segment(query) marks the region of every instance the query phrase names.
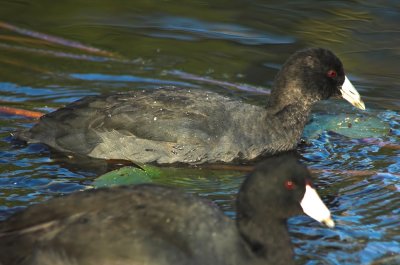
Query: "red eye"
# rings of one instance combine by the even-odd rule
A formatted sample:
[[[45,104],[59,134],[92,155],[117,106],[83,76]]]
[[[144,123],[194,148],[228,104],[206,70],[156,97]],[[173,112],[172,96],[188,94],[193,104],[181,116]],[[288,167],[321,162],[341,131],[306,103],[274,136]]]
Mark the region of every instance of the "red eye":
[[[284,184],[286,189],[289,190],[293,190],[295,187],[295,183],[292,181],[287,180]]]
[[[334,70],[330,70],[327,72],[327,76],[330,78],[335,78],[337,76],[337,72]]]

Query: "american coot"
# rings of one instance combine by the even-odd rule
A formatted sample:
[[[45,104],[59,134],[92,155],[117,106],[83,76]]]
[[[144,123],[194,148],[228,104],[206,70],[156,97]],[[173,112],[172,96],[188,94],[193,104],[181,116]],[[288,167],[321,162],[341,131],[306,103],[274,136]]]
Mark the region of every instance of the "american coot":
[[[266,107],[255,106],[211,92],[179,89],[174,87],[101,96],[86,97],[43,117],[31,130],[16,134],[16,137],[31,143],[44,143],[55,149],[63,152],[80,154],[103,159],[123,159],[141,163],[155,163],[164,164],[179,163],[194,164],[224,162],[240,162],[253,160],[261,156],[294,149],[299,141],[313,103],[334,96],[341,96],[360,109],[365,109],[359,94],[346,77],[340,60],[329,50],[318,48],[299,51],[290,57],[276,76],[273,89]]]
[[[117,264],[121,265],[144,264],[189,264],[193,265],[216,264],[262,264],[285,265],[294,264],[293,253],[285,219],[303,212],[330,227],[334,226],[329,211],[311,186],[310,176],[306,168],[298,163],[289,153],[277,157],[273,157],[258,165],[255,171],[247,177],[241,187],[237,197],[237,222],[228,218],[210,202],[190,194],[185,194],[173,188],[147,184],[83,191],[67,196],[50,200],[42,204],[32,206],[8,219],[0,224],[0,264],[9,265],[21,264],[26,265],[64,265],[81,264],[86,265]]]

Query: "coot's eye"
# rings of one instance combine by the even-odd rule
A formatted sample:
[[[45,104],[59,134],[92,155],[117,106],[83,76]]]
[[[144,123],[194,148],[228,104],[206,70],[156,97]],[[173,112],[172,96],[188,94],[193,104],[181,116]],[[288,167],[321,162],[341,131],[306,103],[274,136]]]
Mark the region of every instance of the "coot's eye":
[[[334,70],[330,70],[327,72],[327,76],[330,78],[335,78],[337,76],[337,72]]]
[[[289,180],[288,180],[286,181],[285,181],[284,185],[287,190],[293,190],[296,186],[296,185],[293,181]]]

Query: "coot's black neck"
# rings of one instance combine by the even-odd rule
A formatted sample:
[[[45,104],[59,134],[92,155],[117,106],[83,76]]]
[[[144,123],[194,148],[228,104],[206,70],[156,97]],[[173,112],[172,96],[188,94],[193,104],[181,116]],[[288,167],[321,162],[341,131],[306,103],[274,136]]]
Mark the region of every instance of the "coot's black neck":
[[[287,229],[286,220],[281,220],[273,219],[273,212],[268,216],[254,216],[250,217],[238,216],[237,225],[241,236],[249,247],[250,251],[257,262],[254,263],[259,265],[259,261],[263,261],[267,264],[281,265],[289,265],[294,264],[293,257],[294,256],[290,238]],[[249,264],[253,264],[250,261]]]
[[[286,124],[290,126],[294,126],[299,127],[305,124],[311,111],[312,105],[308,104],[306,105],[300,102],[294,102],[294,103],[283,105],[277,105],[267,106],[267,108],[272,114],[274,116],[278,118],[282,121],[282,124]]]
[[[302,69],[298,69],[298,67],[294,67],[290,64],[286,64],[283,68],[285,71],[281,70],[277,75],[274,81],[274,85],[267,103],[267,111],[280,120],[284,128],[282,129],[292,130],[296,131],[296,134],[301,134],[306,123],[313,104],[323,98],[317,93],[312,92],[315,91],[319,91],[314,84],[305,82],[306,78],[310,73]],[[285,72],[288,74],[283,74]]]
[[[300,102],[296,102],[291,104],[283,105],[275,104],[277,105],[270,105],[266,107],[268,115],[267,115],[265,124],[271,124],[276,128],[275,130],[279,131],[281,137],[276,139],[275,141],[283,140],[283,144],[290,144],[290,146],[287,146],[287,150],[281,150],[284,151],[290,150],[296,147],[302,134],[305,126],[308,121],[309,115],[311,111],[311,104],[306,105]]]

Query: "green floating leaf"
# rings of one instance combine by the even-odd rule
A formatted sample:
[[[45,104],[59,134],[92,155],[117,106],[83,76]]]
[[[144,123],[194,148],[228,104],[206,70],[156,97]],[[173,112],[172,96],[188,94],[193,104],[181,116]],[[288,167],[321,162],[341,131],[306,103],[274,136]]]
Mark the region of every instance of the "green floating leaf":
[[[150,166],[143,166],[143,169],[136,167],[127,166],[113,171],[108,172],[95,179],[92,185],[97,188],[100,187],[107,187],[119,185],[126,185],[135,184],[148,183],[152,182],[152,178],[161,174],[160,170],[156,167]]]
[[[332,131],[345,136],[352,138],[378,138],[387,135],[389,131],[389,125],[377,117],[373,116],[366,115],[352,114],[338,114],[334,115],[318,114],[313,114],[311,121],[305,128],[303,135],[309,138],[315,138],[324,131]]]
[[[225,183],[231,181],[233,176],[242,176],[245,174],[241,171],[225,170],[212,170],[200,168],[185,168],[163,167],[158,167],[145,165],[141,168],[133,167],[124,167],[107,173],[97,178],[93,181],[92,186],[96,188],[103,187],[107,187],[119,185],[126,185],[146,183],[154,183],[168,185],[172,185],[178,187],[188,187],[195,186],[198,188],[216,185],[214,182]],[[209,183],[213,182],[212,185]]]

